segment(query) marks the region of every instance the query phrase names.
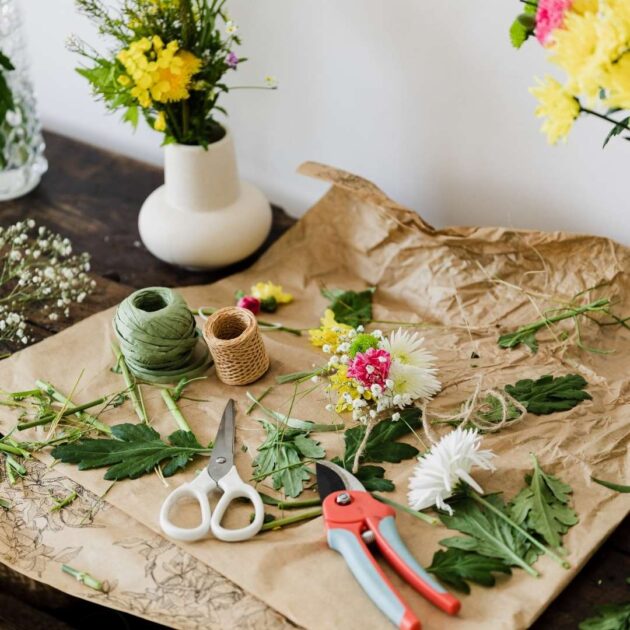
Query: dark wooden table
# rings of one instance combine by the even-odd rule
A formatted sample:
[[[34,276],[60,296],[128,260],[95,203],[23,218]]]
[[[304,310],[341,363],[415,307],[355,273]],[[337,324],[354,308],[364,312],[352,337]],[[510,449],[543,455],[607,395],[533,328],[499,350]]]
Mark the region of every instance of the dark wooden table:
[[[162,170],[47,132],[47,157],[51,166],[39,187],[25,198],[0,204],[0,224],[8,225],[18,220],[32,218],[71,239],[76,251],[89,251],[92,256],[92,271],[98,278],[98,291],[74,312],[72,321],[52,322],[32,320],[40,339],[90,314],[116,304],[134,289],[151,285],[176,286],[210,283],[245,268],[296,221],[276,207],[271,234],[258,253],[237,265],[215,272],[193,272],[173,267],[155,259],[141,244],[137,228],[137,214],[142,202],[162,181]],[[33,585],[20,579],[8,569],[0,566],[0,628],[44,628],[51,630],[112,625],[133,629],[161,627],[156,624],[116,612],[64,595],[49,587]],[[629,601],[630,593],[626,580],[630,575],[630,522],[628,518],[594,556],[578,576],[535,624],[534,628],[560,630],[576,628],[579,622],[593,613],[593,606],[604,603]]]

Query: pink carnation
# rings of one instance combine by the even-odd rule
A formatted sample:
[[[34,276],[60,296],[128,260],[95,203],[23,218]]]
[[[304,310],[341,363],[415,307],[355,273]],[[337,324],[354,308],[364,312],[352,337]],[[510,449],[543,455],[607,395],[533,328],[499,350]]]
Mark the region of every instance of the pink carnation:
[[[374,384],[384,387],[388,376],[391,364],[391,356],[386,350],[371,348],[364,353],[358,352],[348,367],[348,376],[355,379],[365,387],[369,387]]]
[[[261,301],[257,298],[253,296],[246,295],[238,299],[237,306],[248,310],[256,315],[260,312],[261,308]]]
[[[569,10],[572,4],[572,0],[539,0],[536,16],[536,27],[535,32],[537,38],[542,45],[547,45],[553,31],[563,26],[565,13]]]

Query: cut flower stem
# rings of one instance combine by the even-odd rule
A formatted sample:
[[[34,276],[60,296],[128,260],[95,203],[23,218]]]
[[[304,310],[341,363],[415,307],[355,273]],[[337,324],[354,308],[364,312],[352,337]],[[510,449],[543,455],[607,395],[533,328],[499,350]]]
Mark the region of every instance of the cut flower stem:
[[[322,508],[320,507],[313,510],[296,515],[280,519],[276,519],[263,524],[261,531],[265,531],[274,530],[303,521],[315,518],[322,514]]]
[[[112,345],[112,349],[114,353],[118,366],[119,366],[125,382],[127,386],[129,395],[135,412],[141,422],[148,425],[149,423],[145,408],[141,398],[138,385],[135,378],[131,374],[119,346]]]
[[[439,525],[439,519],[426,514],[420,511],[416,511],[406,506],[384,496],[378,493],[372,492],[372,496],[381,502],[391,506],[396,509],[407,513],[433,526]]]
[[[163,399],[169,411],[173,417],[179,429],[186,432],[193,432],[178,407],[169,390],[167,389],[161,389],[160,392]]]
[[[63,572],[71,576],[86,586],[95,590],[107,593],[110,589],[108,582],[98,580],[86,572],[78,570],[68,565],[64,564],[62,566]]]

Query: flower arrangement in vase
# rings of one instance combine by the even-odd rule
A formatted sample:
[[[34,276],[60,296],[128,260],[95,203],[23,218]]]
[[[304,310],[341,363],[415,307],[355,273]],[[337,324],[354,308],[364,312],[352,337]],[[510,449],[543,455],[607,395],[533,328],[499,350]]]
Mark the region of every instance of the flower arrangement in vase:
[[[605,121],[612,126],[604,141],[604,146],[614,137],[630,130],[630,4],[627,0],[523,0],[524,10],[513,23],[510,30],[511,42],[519,49],[527,39],[534,36],[549,53],[549,59],[567,75],[564,84],[549,75],[530,91],[540,101],[535,115],[545,118],[542,128],[551,144],[566,139],[576,119],[582,115],[594,116]]]
[[[89,81],[95,95],[102,100],[110,111],[123,110],[123,120],[136,127],[141,116],[154,129],[163,134],[165,150],[165,184],[148,197],[140,212],[139,227],[142,240],[152,253],[165,261],[189,267],[212,268],[236,262],[254,252],[266,238],[271,224],[271,209],[263,194],[252,185],[239,179],[232,135],[215,117],[226,112],[219,103],[220,96],[230,90],[225,81],[226,75],[235,72],[244,61],[236,52],[240,39],[238,28],[225,11],[225,0],[127,0],[112,10],[101,0],[76,0],[78,6],[116,46],[110,53],[103,55],[75,38],[70,39],[69,48],[83,57],[88,64],[76,70]],[[273,79],[268,77],[262,88],[275,89]]]

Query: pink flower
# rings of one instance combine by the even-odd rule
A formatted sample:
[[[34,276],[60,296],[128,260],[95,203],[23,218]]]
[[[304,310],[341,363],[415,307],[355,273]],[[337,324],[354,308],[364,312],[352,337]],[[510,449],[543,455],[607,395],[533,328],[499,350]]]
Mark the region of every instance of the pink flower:
[[[261,301],[257,298],[249,295],[245,295],[237,301],[237,306],[246,309],[250,311],[256,315],[260,312],[261,306]]]
[[[371,348],[364,353],[359,352],[349,364],[347,375],[352,378],[356,379],[359,383],[365,387],[369,387],[375,384],[384,387],[388,376],[391,364],[391,356],[386,350]]]
[[[536,16],[536,30],[535,28],[536,37],[543,46],[548,44],[553,31],[563,26],[565,13],[570,9],[573,0],[539,0]]]

